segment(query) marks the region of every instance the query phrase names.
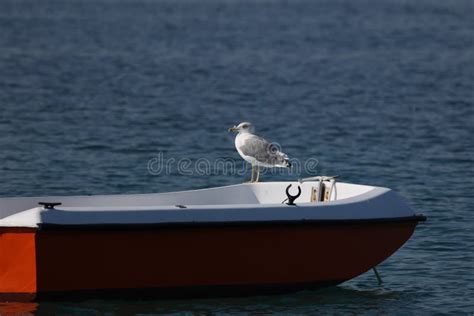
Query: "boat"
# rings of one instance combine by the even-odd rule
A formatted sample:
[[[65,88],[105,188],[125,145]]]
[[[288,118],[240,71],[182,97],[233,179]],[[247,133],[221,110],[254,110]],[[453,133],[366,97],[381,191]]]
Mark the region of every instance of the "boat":
[[[387,188],[338,182],[331,178],[319,177],[298,181],[248,183],[180,192],[120,195],[25,197],[0,199],[0,301],[31,301],[47,298],[56,298],[135,295],[158,298],[171,298],[225,296],[241,296],[291,292],[338,284],[351,279],[375,267],[389,257],[407,241],[413,233],[418,222],[426,220],[423,215],[417,215],[397,193]]]

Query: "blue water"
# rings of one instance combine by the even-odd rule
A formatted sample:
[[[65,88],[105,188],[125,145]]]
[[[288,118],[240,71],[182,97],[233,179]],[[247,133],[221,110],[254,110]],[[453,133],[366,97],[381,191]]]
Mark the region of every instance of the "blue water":
[[[474,314],[474,11],[474,1],[404,0],[321,1],[247,0],[132,0],[55,1],[4,0],[0,1],[0,196],[18,196],[161,192],[225,185],[248,180],[249,175],[218,172],[183,172],[173,163],[167,172],[150,173],[149,162],[161,154],[165,161],[190,159],[192,166],[201,158],[209,162],[232,157],[242,166],[227,128],[245,119],[254,123],[259,134],[279,143],[287,154],[303,162],[314,157],[318,162],[315,174],[340,174],[343,181],[391,187],[405,197],[417,212],[429,216],[406,245],[378,268],[385,282],[379,287],[371,271],[339,286],[318,291],[266,297],[176,301],[100,300],[22,304],[0,304],[0,314],[112,315],[195,314],[433,314],[437,313]],[[295,179],[302,174],[291,172],[263,174],[263,180]]]

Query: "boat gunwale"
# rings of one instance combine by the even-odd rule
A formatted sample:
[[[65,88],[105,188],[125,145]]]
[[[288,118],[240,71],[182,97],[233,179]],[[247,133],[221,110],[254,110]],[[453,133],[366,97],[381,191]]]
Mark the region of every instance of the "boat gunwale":
[[[10,217],[0,219],[0,228],[9,227],[29,227],[33,228],[46,227],[116,227],[120,229],[124,227],[162,227],[191,226],[195,227],[226,226],[272,225],[276,224],[289,225],[304,223],[314,225],[325,225],[345,223],[395,221],[399,218],[412,219],[415,214],[410,209],[409,214],[390,216],[378,216],[368,213],[361,217],[354,217],[342,214],[341,218],[334,216],[316,218],[312,210],[322,210],[327,208],[338,207],[340,211],[347,213],[347,206],[356,205],[374,210],[385,205],[366,205],[365,203],[377,200],[387,194],[395,194],[391,189],[380,187],[374,187],[371,190],[360,195],[345,199],[325,202],[326,203],[303,202],[291,207],[283,203],[274,204],[257,204],[223,205],[188,205],[184,208],[179,208],[176,204],[172,210],[168,205],[164,207],[147,207],[140,209],[136,207],[67,207],[49,210],[39,207],[23,211],[28,212],[34,211],[38,212],[47,211],[43,214],[50,214],[51,211],[73,216],[102,212],[109,217],[114,210],[118,214],[126,216],[132,214],[136,215],[140,212],[156,215],[161,213],[173,216],[188,216],[187,220],[181,220],[174,218],[156,218],[151,221],[129,221],[121,222],[95,219],[90,222],[75,223],[71,222],[59,222],[55,220],[43,222],[39,220],[33,224],[20,222],[16,223],[12,222]],[[230,216],[226,218],[210,219],[215,212]],[[268,212],[280,211],[279,216],[269,216]],[[253,210],[261,210],[266,213],[254,213]],[[194,215],[204,216],[202,220],[198,219]],[[240,212],[248,212],[253,211],[251,215]],[[239,212],[234,215],[230,212]],[[404,204],[398,206],[403,208]],[[225,214],[220,212],[226,210]],[[337,214],[331,211],[332,215]]]
[[[289,206],[285,203],[281,202],[273,203],[252,203],[230,204],[180,204],[150,205],[144,206],[140,205],[126,206],[111,206],[107,205],[93,206],[61,206],[51,209],[57,211],[69,211],[73,212],[82,211],[86,212],[93,211],[161,211],[212,210],[223,210],[230,211],[234,210],[251,209],[280,208],[285,208]],[[368,201],[389,192],[393,192],[393,190],[385,187],[372,187],[369,191],[346,198],[321,202],[300,202],[296,201],[295,206],[302,208],[326,207],[353,204],[359,202]],[[0,219],[1,226],[1,220],[19,213],[37,208],[38,209],[45,209],[41,206],[37,206],[32,208],[23,210]],[[143,195],[147,194],[131,195],[110,195],[110,197],[130,197]],[[91,196],[70,196],[71,198],[102,197],[99,195]],[[169,192],[165,193],[153,193],[149,195],[164,194],[181,193],[179,192]],[[45,200],[45,197],[40,197],[36,198]],[[185,192],[200,191],[198,190],[191,190]],[[202,190],[209,190],[214,188],[208,189],[199,189]],[[28,199],[37,197],[27,197]],[[68,195],[63,198],[69,198]]]

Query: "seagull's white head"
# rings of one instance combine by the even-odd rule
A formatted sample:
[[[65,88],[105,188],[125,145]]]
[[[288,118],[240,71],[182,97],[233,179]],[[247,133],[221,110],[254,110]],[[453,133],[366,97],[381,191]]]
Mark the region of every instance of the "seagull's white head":
[[[248,133],[252,133],[254,132],[254,128],[252,124],[249,122],[243,122],[235,126],[234,126],[228,129],[229,131],[229,132]]]

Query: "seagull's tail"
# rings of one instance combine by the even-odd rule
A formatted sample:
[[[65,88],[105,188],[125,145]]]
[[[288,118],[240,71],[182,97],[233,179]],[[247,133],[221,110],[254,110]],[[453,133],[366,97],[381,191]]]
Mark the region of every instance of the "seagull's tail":
[[[284,166],[288,168],[290,168],[292,165],[289,158],[287,157],[285,157],[284,160]]]

